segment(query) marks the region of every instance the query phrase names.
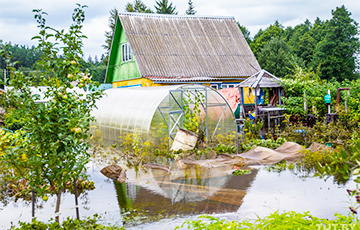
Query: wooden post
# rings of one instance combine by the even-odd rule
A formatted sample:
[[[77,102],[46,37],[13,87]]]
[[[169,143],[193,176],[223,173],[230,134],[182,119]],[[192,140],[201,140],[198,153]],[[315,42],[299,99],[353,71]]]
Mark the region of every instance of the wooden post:
[[[331,114],[331,107],[329,102],[328,107],[328,114]],[[328,89],[328,94],[331,95],[330,89],[329,91]]]
[[[348,111],[347,100],[345,100],[345,111],[347,114]],[[347,91],[349,98],[350,96],[350,90]]]
[[[304,89],[304,108],[305,112],[308,112],[307,101],[306,95],[306,91]]]
[[[255,105],[255,120],[257,120],[258,116],[257,100],[257,91],[256,93],[257,88],[253,88],[254,92],[253,90],[255,97],[255,101],[254,99]]]
[[[32,191],[32,218],[35,218],[35,192],[33,188]]]
[[[77,190],[76,181],[74,177],[73,181],[74,191],[75,200],[76,210],[76,215],[78,220],[80,220],[79,214],[78,201]]]
[[[243,118],[246,118],[246,115],[244,109],[244,92],[242,87],[239,87],[240,99],[240,108],[241,110],[240,117],[243,115]],[[241,114],[242,112],[242,115]]]
[[[279,96],[279,104],[281,107],[281,88],[278,88]]]

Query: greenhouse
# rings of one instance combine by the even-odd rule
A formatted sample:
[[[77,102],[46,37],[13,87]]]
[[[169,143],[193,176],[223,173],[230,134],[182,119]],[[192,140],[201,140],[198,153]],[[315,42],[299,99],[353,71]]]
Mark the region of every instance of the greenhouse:
[[[146,140],[152,141],[156,143],[167,143],[170,147],[179,128],[184,128],[191,131],[195,132],[204,137],[204,141],[208,144],[215,144],[219,138],[228,138],[235,142],[236,123],[233,113],[226,100],[215,90],[203,85],[188,84],[186,85],[178,85],[151,87],[139,87],[117,88],[110,89],[105,91],[105,95],[97,103],[97,109],[92,112],[96,119],[96,123],[93,127],[98,130],[104,143],[109,144],[117,143],[121,137],[125,137],[130,133],[142,133]],[[195,128],[195,130],[190,130],[189,127]]]

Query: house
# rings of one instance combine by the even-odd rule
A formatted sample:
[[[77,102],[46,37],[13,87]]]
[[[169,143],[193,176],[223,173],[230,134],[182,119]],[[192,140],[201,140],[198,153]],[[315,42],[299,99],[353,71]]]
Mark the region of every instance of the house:
[[[233,17],[212,17],[185,15],[144,14],[136,13],[120,13],[117,19],[110,53],[105,82],[112,83],[113,87],[146,86],[155,86],[190,83],[200,83],[216,89],[233,87],[257,72],[261,70],[260,66]]]

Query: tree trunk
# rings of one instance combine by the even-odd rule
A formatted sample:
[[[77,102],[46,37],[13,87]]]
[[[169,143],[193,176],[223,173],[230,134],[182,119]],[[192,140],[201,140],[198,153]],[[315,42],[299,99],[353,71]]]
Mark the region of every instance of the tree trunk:
[[[55,217],[55,221],[59,223],[59,215],[57,213],[59,212],[60,208],[61,197],[61,193],[59,190],[56,194],[57,198],[55,212],[56,216]]]

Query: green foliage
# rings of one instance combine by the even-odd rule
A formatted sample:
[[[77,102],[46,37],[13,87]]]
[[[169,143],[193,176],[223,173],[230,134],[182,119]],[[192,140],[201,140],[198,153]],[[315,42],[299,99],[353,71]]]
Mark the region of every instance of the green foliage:
[[[261,30],[255,35],[253,40],[250,44],[250,46],[255,56],[258,57],[258,56],[260,52],[267,43],[274,38],[281,38],[284,34],[284,30],[282,24],[277,21],[275,21],[275,23],[264,30],[259,29]]]
[[[338,7],[332,11],[332,18],[325,25],[325,29],[326,33],[324,38],[317,44],[314,53],[314,59],[312,65],[313,67],[320,65],[321,71],[321,78],[326,79],[334,78],[340,81],[347,79],[353,79],[354,77],[356,66],[356,54],[360,47],[360,42],[357,36],[359,34],[358,27],[358,23],[350,17],[351,15],[344,6]]]
[[[289,141],[292,141],[305,146],[308,147],[313,143],[316,142],[321,144],[332,143],[335,145],[341,145],[348,144],[351,136],[352,135],[352,131],[343,126],[339,125],[339,123],[333,123],[326,124],[323,122],[318,122],[312,127],[305,126],[300,122],[299,124],[293,121],[288,124],[282,132],[277,134],[280,137],[284,138]]]
[[[294,162],[289,163],[284,160],[275,164],[267,166],[266,170],[270,172],[275,172],[279,173],[288,169],[292,173],[301,177],[312,177],[318,173],[318,164],[326,164],[331,162],[333,151],[329,149],[325,150],[318,151],[314,151],[307,149],[302,149],[301,152],[301,160]],[[334,178],[337,183],[343,183],[344,180],[338,176]]]
[[[31,230],[35,229],[40,230],[66,230],[70,229],[87,230],[108,230],[119,230],[124,229],[123,227],[109,226],[105,226],[101,224],[98,224],[99,219],[98,215],[95,214],[93,218],[88,217],[88,218],[83,220],[71,219],[69,217],[61,224],[54,222],[44,223],[36,220],[36,218],[34,219],[29,223],[23,222],[19,222],[19,227],[14,227],[16,226],[11,227],[10,230]]]
[[[68,32],[51,28],[46,25],[45,13],[40,10],[33,10],[40,29],[39,35],[32,38],[39,41],[38,49],[42,50],[42,57],[37,63],[38,69],[42,70],[40,85],[45,86],[41,89],[47,103],[39,103],[40,95],[32,93],[30,88],[38,85],[37,78],[25,75],[14,68],[12,63],[8,60],[8,67],[11,73],[10,86],[14,87],[2,96],[2,104],[6,112],[4,119],[5,124],[12,123],[11,117],[22,117],[21,130],[27,134],[22,142],[12,148],[7,148],[2,160],[7,163],[8,167],[18,170],[18,174],[6,175],[15,179],[25,180],[26,185],[35,190],[37,196],[42,196],[48,193],[56,194],[59,200],[61,194],[67,187],[68,183],[81,178],[86,178],[85,171],[85,165],[89,160],[88,150],[90,146],[88,142],[89,135],[89,125],[93,118],[89,113],[95,106],[95,102],[101,95],[101,91],[86,94],[80,90],[85,87],[90,91],[99,85],[92,81],[88,71],[81,72],[79,63],[83,54],[82,49],[83,45],[82,39],[86,38],[81,31],[83,22],[85,18],[84,6],[77,5],[72,16],[73,22]],[[77,90],[72,90],[74,82],[77,82]]]
[[[282,97],[282,101],[284,102],[284,106],[289,114],[293,115],[304,116],[308,114],[313,114],[317,118],[323,118],[327,112],[327,107],[324,103],[324,97],[330,89],[332,100],[332,104],[331,102],[332,109],[336,102],[336,96],[337,88],[344,87],[344,84],[340,85],[340,83],[335,81],[327,81],[319,79],[319,73],[317,70],[316,72],[309,69],[307,70],[300,67],[296,67],[293,74],[288,76],[286,79],[282,79],[281,84],[284,88],[287,97]],[[304,108],[304,104],[305,100],[308,110],[307,112]]]
[[[339,146],[331,157],[330,164],[329,162],[323,163],[318,162],[318,167],[319,175],[335,175],[340,174],[344,180],[348,180],[353,174],[355,183],[360,183],[360,178],[359,174],[360,170],[360,136],[359,132],[353,132],[351,136],[348,141],[349,144],[345,146]]]
[[[194,8],[193,4],[192,0],[189,0],[188,3],[188,9],[186,10],[186,14],[189,15],[195,15],[197,11],[193,9],[195,9],[195,6]]]
[[[360,224],[358,218],[352,215],[346,216],[339,214],[335,214],[336,218],[335,220],[329,220],[315,217],[309,214],[309,212],[301,213],[297,213],[292,211],[281,214],[277,211],[262,219],[258,219],[253,223],[247,220],[241,221],[227,221],[223,219],[217,218],[207,215],[201,215],[198,220],[186,220],[182,225],[175,228],[176,229],[183,228],[187,226],[188,229],[220,229],[218,230],[227,229],[269,229],[273,230],[292,229],[334,229],[345,229],[342,227],[356,229],[360,227]]]
[[[259,119],[255,122],[247,118],[244,122],[244,128],[245,138],[248,139],[259,139],[260,137],[259,133],[263,126],[263,122]]]
[[[239,152],[244,152],[248,151],[257,146],[265,147],[267,148],[274,149],[279,147],[284,143],[286,142],[286,139],[280,137],[275,140],[273,139],[249,139],[247,138],[239,143]]]
[[[103,62],[106,66],[107,65],[109,57],[110,49],[111,49],[111,45],[114,34],[115,29],[116,21],[118,15],[118,11],[116,8],[109,10],[110,15],[108,21],[108,26],[110,27],[110,31],[105,31],[105,44],[101,46],[106,50],[106,54],[103,60]]]
[[[252,41],[250,36],[250,32],[246,27],[242,25],[238,22],[237,23],[242,33],[248,44],[250,44]]]
[[[204,93],[198,92],[187,92],[184,94],[183,105],[184,114],[183,125],[184,129],[193,132],[198,135],[198,142],[202,142],[201,143],[205,141],[205,128],[204,119],[201,113],[205,110],[205,98],[203,94]]]
[[[293,52],[289,45],[287,45],[285,41],[281,38],[277,37],[273,37],[270,41],[267,42],[258,54],[258,59],[259,63],[262,67],[262,68],[267,70],[273,74],[278,77],[284,77],[290,74],[296,66],[301,65],[303,61],[296,57]]]
[[[347,79],[354,79],[359,75],[356,71],[357,66],[356,59],[356,55],[360,46],[358,24],[355,20],[350,17],[351,15],[343,5],[332,11],[332,18],[324,22],[317,18],[313,24],[308,20],[301,24],[295,26],[294,28],[288,27],[284,30],[283,26],[277,21],[264,30],[260,29],[250,44],[251,49],[258,58],[261,66],[276,75],[281,77],[289,73],[289,70],[296,64],[306,68],[319,68],[319,76],[323,79],[329,80],[334,78],[339,81]],[[279,54],[277,53],[279,42],[272,42],[275,44],[269,44],[273,39],[282,40],[288,44],[287,49],[283,44]],[[293,55],[289,55],[289,49],[293,51]],[[279,66],[283,66],[282,70]]]
[[[349,110],[347,114],[344,110],[345,109],[339,110],[340,118],[342,118],[342,117],[348,122],[350,127],[359,127],[358,122],[360,119],[360,101],[358,95],[360,95],[360,80],[355,80],[357,81],[352,81],[349,86],[351,87],[350,92],[350,96],[347,96],[345,92],[345,94],[342,98],[347,100]]]
[[[92,77],[92,80],[97,82],[104,83],[105,79],[106,67],[107,62],[105,65],[104,61],[101,61],[97,60],[97,56],[95,56],[95,61],[92,61],[90,60],[86,62],[82,59],[81,59],[79,64],[81,65],[81,71],[84,72],[88,69]]]
[[[178,13],[174,10],[176,10],[176,6],[172,6],[174,5],[171,3],[169,4],[168,0],[158,0],[157,2],[156,0],[156,5],[154,6],[156,10],[156,13],[161,14],[172,14],[177,15]]]
[[[135,1],[131,4],[132,3],[127,3],[125,7],[125,11],[128,12],[146,13],[154,13],[151,9],[144,4],[141,0],[133,0]]]
[[[34,66],[35,62],[39,60],[42,54],[41,50],[36,49],[35,45],[31,47],[24,45],[14,44],[14,45],[9,42],[5,44],[5,50],[8,52],[12,53],[11,61],[16,63],[14,67],[16,68],[25,67],[29,68],[29,70],[34,70]],[[0,68],[4,70],[6,66],[4,57],[0,56]]]
[[[232,145],[219,144],[213,149],[217,152],[215,153],[227,153],[232,154],[237,152],[237,151],[236,147]]]
[[[241,169],[237,169],[231,173],[236,176],[250,174],[251,172],[251,170]]]

